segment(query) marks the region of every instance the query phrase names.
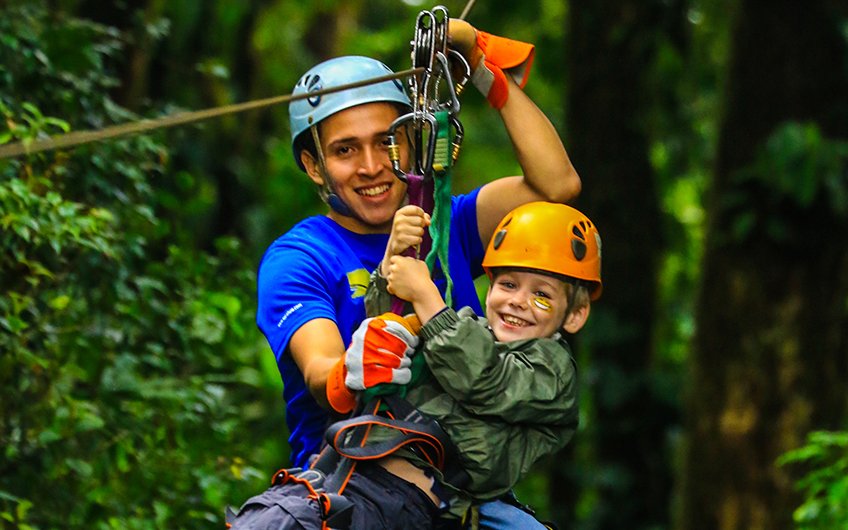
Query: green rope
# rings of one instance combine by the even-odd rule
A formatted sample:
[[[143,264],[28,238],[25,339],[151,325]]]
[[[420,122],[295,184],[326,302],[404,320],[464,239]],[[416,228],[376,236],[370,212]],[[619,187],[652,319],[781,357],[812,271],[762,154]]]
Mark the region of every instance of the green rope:
[[[445,294],[445,301],[448,306],[452,306],[452,298],[453,282],[450,274],[448,257],[451,216],[451,186],[450,127],[448,111],[438,111],[436,115],[438,130],[436,150],[436,159],[434,163],[434,181],[434,208],[431,217],[430,233],[432,241],[431,249],[425,260],[431,272],[434,270],[436,258],[440,262],[447,284]]]

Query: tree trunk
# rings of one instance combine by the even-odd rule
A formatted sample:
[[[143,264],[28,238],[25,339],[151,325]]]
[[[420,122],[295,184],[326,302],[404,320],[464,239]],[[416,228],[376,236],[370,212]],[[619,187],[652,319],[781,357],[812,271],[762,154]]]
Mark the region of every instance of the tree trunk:
[[[684,465],[681,530],[776,530],[793,528],[792,513],[797,504],[788,470],[774,465],[778,456],[799,445],[809,430],[844,427],[848,389],[848,220],[822,184],[808,203],[799,194],[801,179],[820,179],[821,175],[788,174],[794,188],[780,187],[781,175],[763,170],[761,150],[780,124],[788,120],[815,122],[827,137],[848,137],[848,85],[846,41],[839,31],[839,17],[827,10],[828,2],[765,2],[742,1],[733,35],[724,118],[721,124],[713,191],[707,206],[710,218],[703,267],[703,281],[698,302],[688,413],[688,447]],[[792,154],[780,150],[772,161]],[[848,191],[842,166],[842,191]]]
[[[584,190],[577,204],[598,225],[603,241],[603,296],[593,309],[591,326],[575,339],[590,342],[588,359],[580,359],[582,388],[590,395],[591,427],[576,443],[589,445],[577,454],[593,455],[591,463],[577,462],[595,500],[589,516],[593,528],[653,528],[668,522],[668,500],[671,489],[671,473],[665,456],[668,427],[675,422],[675,412],[660,404],[647,377],[652,363],[652,328],[654,324],[658,259],[663,247],[661,221],[653,170],[648,157],[650,141],[645,126],[655,95],[651,92],[650,73],[661,38],[680,39],[685,13],[684,2],[629,0],[598,2],[584,0],[570,2],[567,53],[569,57],[568,108],[569,153],[583,180]],[[553,498],[551,505],[567,505],[572,499]],[[569,514],[561,513],[559,523],[565,525]]]

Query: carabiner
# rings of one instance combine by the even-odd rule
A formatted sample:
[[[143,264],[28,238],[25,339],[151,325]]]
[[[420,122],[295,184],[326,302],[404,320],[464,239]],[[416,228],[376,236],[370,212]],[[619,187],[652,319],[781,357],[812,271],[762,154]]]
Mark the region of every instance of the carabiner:
[[[462,75],[458,81],[454,80],[454,91],[457,97],[461,96],[464,89],[471,76],[471,70],[470,65],[463,55],[455,49],[448,49],[448,62],[453,66],[457,64],[462,69],[458,72],[455,72],[451,67],[452,76],[455,80],[454,73],[461,73]]]
[[[455,115],[451,115],[451,124],[455,131],[451,144],[452,147],[451,154],[452,165],[455,165],[458,158],[464,136],[464,128],[462,124]]]
[[[406,172],[400,167],[400,146],[396,139],[397,128],[411,121],[415,140],[414,151],[417,154],[413,170],[418,174],[427,176],[431,171],[433,159],[435,155],[436,141],[438,126],[436,119],[431,113],[419,112],[411,112],[398,117],[390,124],[387,133],[389,156],[394,174],[402,181],[407,182]],[[420,154],[423,150],[423,130],[425,123],[429,128],[429,135],[427,143],[427,152],[426,159],[422,162]]]

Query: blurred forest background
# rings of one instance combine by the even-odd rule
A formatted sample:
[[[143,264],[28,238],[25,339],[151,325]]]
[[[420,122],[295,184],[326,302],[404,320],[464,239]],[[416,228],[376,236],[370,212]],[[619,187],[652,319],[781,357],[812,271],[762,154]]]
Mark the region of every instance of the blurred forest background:
[[[575,204],[594,218],[604,238],[604,294],[575,343],[583,388],[581,427],[573,443],[521,484],[518,496],[564,529],[780,530],[848,528],[848,4],[843,0],[609,0],[478,0],[467,19],[484,30],[537,43],[537,58],[527,90],[559,129],[585,189]],[[254,323],[256,266],[266,245],[296,222],[326,209],[292,159],[284,105],[148,134],[0,161],[0,527],[12,529],[94,529],[223,528],[223,510],[264,489],[273,470],[288,465],[281,386],[272,354]],[[398,70],[409,67],[409,41],[421,0],[123,0],[0,1],[0,144],[289,93],[299,75],[317,61],[340,54],[371,54]],[[467,133],[454,187],[464,192],[492,177],[519,172],[498,118],[474,90],[466,91],[461,117]],[[444,4],[457,17],[465,3]]]

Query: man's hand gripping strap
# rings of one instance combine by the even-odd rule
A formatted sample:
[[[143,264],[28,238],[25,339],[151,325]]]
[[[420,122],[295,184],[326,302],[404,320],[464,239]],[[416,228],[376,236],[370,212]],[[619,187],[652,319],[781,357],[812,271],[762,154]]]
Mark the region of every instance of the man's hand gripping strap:
[[[487,99],[491,106],[497,109],[501,109],[508,99],[508,83],[506,75],[510,76],[519,87],[523,88],[527,82],[534,57],[535,47],[531,44],[494,35],[477,30],[477,46],[482,55],[479,62],[474,67],[471,80],[474,85]]]
[[[411,325],[401,317],[390,313],[386,313],[378,317],[366,319],[354,333],[351,344],[347,350],[345,364],[347,371],[345,385],[352,390],[364,390],[381,383],[407,384],[411,377],[411,357],[419,340],[412,330]]]
[[[378,317],[366,319],[354,333],[351,343],[343,357],[333,366],[328,375],[326,390],[328,401],[333,409],[341,413],[349,413],[356,405],[356,397],[353,391],[362,391],[384,383],[405,384],[411,380],[412,355],[419,341],[417,334],[420,324],[416,318],[404,318],[391,313],[385,313]]]

